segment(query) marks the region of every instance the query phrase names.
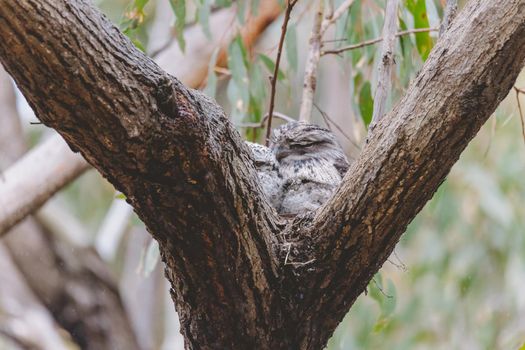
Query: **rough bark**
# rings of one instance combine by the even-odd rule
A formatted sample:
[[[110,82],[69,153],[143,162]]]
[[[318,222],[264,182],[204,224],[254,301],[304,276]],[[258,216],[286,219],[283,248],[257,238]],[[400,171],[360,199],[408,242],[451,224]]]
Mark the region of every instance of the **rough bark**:
[[[139,347],[122,304],[115,280],[101,258],[90,248],[76,246],[71,242],[59,239],[39,224],[38,220],[29,217],[14,229],[1,241],[8,248],[12,260],[37,298],[51,313],[59,325],[69,332],[76,343],[83,349],[138,349]],[[4,166],[8,166],[25,153],[26,147],[21,130],[19,117],[15,107],[14,90],[6,73],[0,68],[0,107],[1,111],[0,116],[0,152]],[[41,175],[50,169],[45,169],[36,173]],[[2,208],[10,202],[1,202]],[[9,177],[6,172],[3,182]],[[24,193],[18,193],[22,197],[26,197]],[[69,171],[67,166],[62,170]],[[72,162],[77,163],[73,157]],[[35,176],[34,171],[30,176]]]
[[[263,198],[244,145],[219,107],[197,92],[189,90],[140,53],[98,11],[84,1],[62,0],[0,0],[0,57],[43,122],[59,131],[69,144],[124,193],[159,244],[188,349],[320,349],[360,293],[391,252],[405,228],[438,187],[467,144],[510,89],[525,59],[525,0],[472,0],[445,33],[401,102],[376,125],[359,159],[354,163],[335,196],[317,212],[284,225]],[[285,254],[293,264],[284,264]]]
[[[31,151],[33,157],[21,160],[21,164],[14,164],[9,170],[4,164],[0,153],[0,169],[10,173],[14,182],[4,184],[0,189],[0,236],[43,204],[58,191],[82,174],[89,167],[84,158],[71,152],[70,148],[62,142],[49,140],[57,144],[43,144]],[[185,30],[185,35],[187,42],[185,53],[182,52],[173,37],[168,47],[157,50],[155,61],[168,72],[175,75],[185,85],[192,88],[201,87],[205,82],[211,57],[216,49],[220,49],[216,63],[217,67],[225,67],[227,62],[226,48],[239,33],[245,45],[249,50],[269,24],[279,15],[281,8],[276,0],[261,2],[255,16],[249,15],[241,29],[229,25],[235,21],[236,11],[235,6],[213,13],[210,18],[210,30],[216,40],[210,42],[199,25],[194,25]],[[0,143],[0,147],[9,147],[9,139],[2,139]],[[0,112],[12,108],[9,106],[0,106]],[[2,205],[1,200],[8,202],[10,206]],[[170,5],[166,2],[167,11],[171,11]],[[10,130],[4,127],[6,134],[10,134]],[[38,177],[34,178],[33,173],[39,173]],[[60,169],[58,173],[51,168]],[[48,159],[46,163],[39,161]],[[163,21],[170,23],[170,19]],[[24,196],[19,195],[24,192]]]
[[[266,348],[269,342],[281,342],[269,336],[277,330],[275,309],[280,299],[274,298],[276,261],[272,250],[278,219],[260,194],[260,189],[245,146],[220,108],[199,93],[187,89],[176,80],[166,74],[132,45],[98,10],[85,1],[35,1],[0,1],[0,29],[4,41],[0,49],[2,60],[42,122],[54,128],[119,190],[124,193],[160,244],[162,256],[167,266],[166,273],[172,284],[182,326],[189,347],[236,348]],[[228,325],[220,320],[229,320]]]

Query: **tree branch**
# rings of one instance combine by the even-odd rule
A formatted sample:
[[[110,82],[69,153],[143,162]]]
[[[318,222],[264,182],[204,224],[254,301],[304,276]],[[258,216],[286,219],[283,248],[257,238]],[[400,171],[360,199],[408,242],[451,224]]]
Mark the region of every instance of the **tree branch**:
[[[355,44],[350,45],[341,47],[336,49],[326,50],[322,51],[320,55],[335,54],[339,54],[348,51],[372,45],[379,43],[383,41],[383,36],[378,38],[372,39]],[[440,30],[437,28],[418,28],[397,32],[395,35],[399,37],[411,34],[436,31]]]
[[[270,102],[268,114],[268,122],[266,130],[265,144],[268,146],[270,138],[272,122],[274,110],[276,87],[281,57],[288,24],[293,8],[297,1],[298,0],[287,0],[287,4],[281,29],[281,33],[278,45],[277,55],[273,74],[270,78],[271,85],[270,98]]]
[[[323,20],[320,32],[322,38],[328,28],[334,23],[350,8],[354,1],[355,0],[345,0],[335,11],[335,12],[328,17]]]
[[[392,82],[392,69],[395,63],[394,58],[396,41],[397,23],[398,0],[388,0],[386,6],[385,19],[383,28],[382,37],[384,38],[381,53],[381,58],[378,64],[377,84],[374,97],[374,105],[372,121],[373,124],[377,123],[384,115],[386,111],[386,106]]]
[[[401,233],[438,187],[466,145],[509,90],[525,60],[525,10],[521,1],[471,0],[434,49],[406,95],[393,111],[377,124],[360,157],[351,167],[336,195],[317,212],[297,218],[285,228],[262,195],[247,149],[218,106],[198,93],[187,89],[161,70],[127,41],[103,16],[84,1],[62,0],[0,0],[0,36],[0,57],[43,122],[55,128],[128,198],[159,244],[188,348],[321,349],[343,316],[391,252]]]
[[[323,21],[324,5],[324,0],[317,0],[317,8],[314,16],[314,23],[309,42],[309,50],[305,68],[304,80],[303,85],[303,90],[300,109],[299,120],[302,121],[309,122],[311,118],[314,96],[316,88],[318,66],[320,58],[322,33],[321,34],[321,29]]]
[[[64,186],[88,169],[89,165],[80,155],[73,153],[64,141],[58,136],[54,136],[35,149],[31,151],[18,162],[3,173],[0,183],[0,237],[12,227],[41,206],[54,194]]]
[[[84,157],[124,194],[158,241],[181,321],[182,329],[189,347],[256,348],[266,348],[270,336],[281,331],[281,327],[275,323],[276,313],[263,313],[262,310],[279,310],[279,299],[275,299],[277,262],[274,251],[275,233],[280,221],[263,196],[246,146],[220,108],[204,95],[186,88],[177,80],[165,73],[131,44],[99,11],[85,1],[59,0],[24,0],[16,2],[0,1],[0,33],[5,39],[0,44],[0,59],[30,103],[40,120],[60,133],[72,148],[80,150]],[[219,325],[225,318],[231,323],[220,330],[209,325]],[[286,342],[285,336],[270,340],[274,344]]]
[[[329,330],[320,341],[308,338],[310,327],[322,325],[332,331],[347,312],[341,305],[351,305],[390,254],[409,223],[436,191],[468,143],[510,90],[525,61],[525,8],[522,1],[507,2],[474,0],[469,2],[434,48],[418,76],[411,84],[406,94],[393,110],[379,122],[367,141],[360,157],[348,171],[338,192],[320,210],[315,219],[295,223],[304,226],[306,232],[293,228],[300,234],[289,233],[287,240],[297,240],[289,259],[304,261],[316,258],[316,263],[305,268],[292,269],[289,273],[304,282],[298,293],[304,293],[303,303],[309,310],[301,315],[303,322],[298,328],[304,331],[297,337],[310,340],[307,349],[320,349],[329,336]]]
[[[525,95],[525,90],[514,86],[514,89],[516,93],[516,100],[518,108],[519,115],[522,129],[522,134],[524,142],[525,142],[525,116],[523,112],[520,100],[520,93]]]
[[[120,299],[116,284],[108,269],[94,251],[86,245],[87,235],[83,232],[73,234],[76,230],[73,222],[62,215],[60,221],[62,231],[58,233],[56,220],[49,220],[49,206],[37,213],[36,220],[28,218],[14,229],[0,241],[8,247],[11,259],[23,275],[28,286],[61,326],[70,333],[73,340],[84,349],[126,348],[131,350],[140,348]],[[0,107],[4,111],[0,115],[0,153],[5,161],[4,165],[10,165],[26,151],[26,146],[20,125],[20,117],[17,112],[14,89],[6,72],[0,67]],[[37,173],[33,170],[26,172],[33,177],[27,181],[40,180],[39,175],[47,174],[49,170],[43,171],[37,168]],[[68,172],[67,162],[66,165],[57,167],[58,173],[53,176],[60,178],[62,171]],[[19,192],[19,197],[27,197]],[[8,205],[17,205],[8,201]],[[65,162],[70,157],[65,155]],[[68,148],[68,154],[73,154]]]
[[[217,66],[225,66],[227,62],[226,49],[228,45],[239,31],[246,46],[250,48],[265,29],[281,12],[280,6],[276,0],[261,2],[256,16],[250,16],[241,29],[233,28],[225,30],[235,17],[235,9],[225,9],[213,14],[210,19],[211,33],[217,33],[217,43],[211,44],[199,26],[191,26],[185,35],[188,39],[186,54],[182,53],[177,44],[172,42],[171,46],[160,53],[156,62],[170,73],[174,74],[186,85],[192,88],[200,88],[205,82],[210,58],[216,46],[221,46],[220,54],[217,60]],[[63,169],[58,175],[48,171],[40,172],[38,180],[44,187],[37,187],[41,191],[25,192],[24,198],[18,198],[13,207],[3,215],[0,212],[0,237],[3,233],[1,228],[5,226],[5,231],[11,227],[45,203],[53,195],[86,171],[90,166],[82,157],[74,156],[69,148],[62,143],[59,148],[62,155],[53,159],[56,168]],[[47,150],[45,146],[32,150],[35,159],[45,159]],[[7,194],[8,188],[0,188],[0,192],[10,197],[18,196],[19,189],[11,185]],[[7,138],[2,138],[0,142],[0,148],[9,150],[10,145]],[[32,168],[28,166],[24,175],[28,176],[41,170]],[[4,162],[0,153],[0,172],[5,170]],[[28,181],[23,188],[30,186],[32,181]],[[4,109],[10,106],[0,106],[0,113]],[[0,173],[0,186],[2,184]],[[3,142],[8,142],[5,146]]]

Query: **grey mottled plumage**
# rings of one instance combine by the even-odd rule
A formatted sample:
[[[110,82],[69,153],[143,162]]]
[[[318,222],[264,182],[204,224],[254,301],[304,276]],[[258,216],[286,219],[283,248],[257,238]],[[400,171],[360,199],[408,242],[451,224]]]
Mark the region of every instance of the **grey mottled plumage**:
[[[278,171],[278,164],[274,154],[273,154],[269,148],[263,145],[246,141],[252,152],[254,159],[254,164],[263,190],[272,205],[277,209],[279,208],[281,199],[281,193],[282,179]]]
[[[329,198],[340,183],[349,166],[349,163],[341,147],[336,140],[334,135],[331,131],[315,125],[302,122],[290,122],[276,129],[273,135],[270,148],[278,163],[278,169],[282,179],[280,206],[276,208],[280,214],[289,215],[295,215],[307,211],[315,210]]]
[[[290,122],[274,130],[270,148],[255,143],[247,142],[252,151],[255,165],[264,192],[272,204],[281,215],[296,215],[303,212],[315,210],[325,202],[332,194],[341,181],[348,168],[349,164],[345,154],[332,133],[328,130],[318,126],[302,122]]]

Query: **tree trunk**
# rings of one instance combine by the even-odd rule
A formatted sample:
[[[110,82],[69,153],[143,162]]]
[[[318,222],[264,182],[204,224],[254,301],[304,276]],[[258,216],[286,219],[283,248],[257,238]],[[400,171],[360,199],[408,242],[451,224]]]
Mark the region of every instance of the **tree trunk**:
[[[354,163],[334,197],[317,212],[284,223],[263,198],[245,145],[215,102],[177,82],[131,45],[106,18],[84,0],[0,0],[0,58],[42,121],[59,132],[73,149],[77,150],[123,193],[158,241],[188,349],[322,349],[338,323],[391,252],[406,227],[438,187],[469,142],[510,89],[525,60],[525,0],[471,0],[439,42],[401,102],[375,126],[359,159]]]
[[[76,246],[72,243],[59,239],[41,225],[34,218],[30,217],[13,229],[2,241],[9,250],[11,258],[24,277],[27,284],[45,307],[49,310],[59,325],[69,332],[73,340],[83,349],[97,350],[112,349],[127,349],[132,350],[140,348],[122,303],[116,282],[108,268],[97,253],[92,248]],[[19,115],[16,110],[14,90],[6,73],[0,65],[0,151],[2,158],[2,166],[10,165],[24,154],[26,147],[22,134]]]

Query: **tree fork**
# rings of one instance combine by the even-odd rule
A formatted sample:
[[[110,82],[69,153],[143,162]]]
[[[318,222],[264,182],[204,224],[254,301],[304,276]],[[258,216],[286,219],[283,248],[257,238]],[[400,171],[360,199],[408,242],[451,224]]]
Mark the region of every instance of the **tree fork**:
[[[0,0],[0,60],[16,81],[41,121],[59,131],[72,148],[76,149],[126,196],[159,244],[188,349],[249,349],[320,349],[376,271],[381,267],[410,221],[428,201],[468,143],[511,88],[525,60],[525,0],[471,0],[438,43],[402,101],[375,126],[359,159],[354,163],[335,196],[318,211],[285,226],[262,196],[246,147],[216,103],[187,88],[161,70],[133,46],[100,12],[83,0]]]

